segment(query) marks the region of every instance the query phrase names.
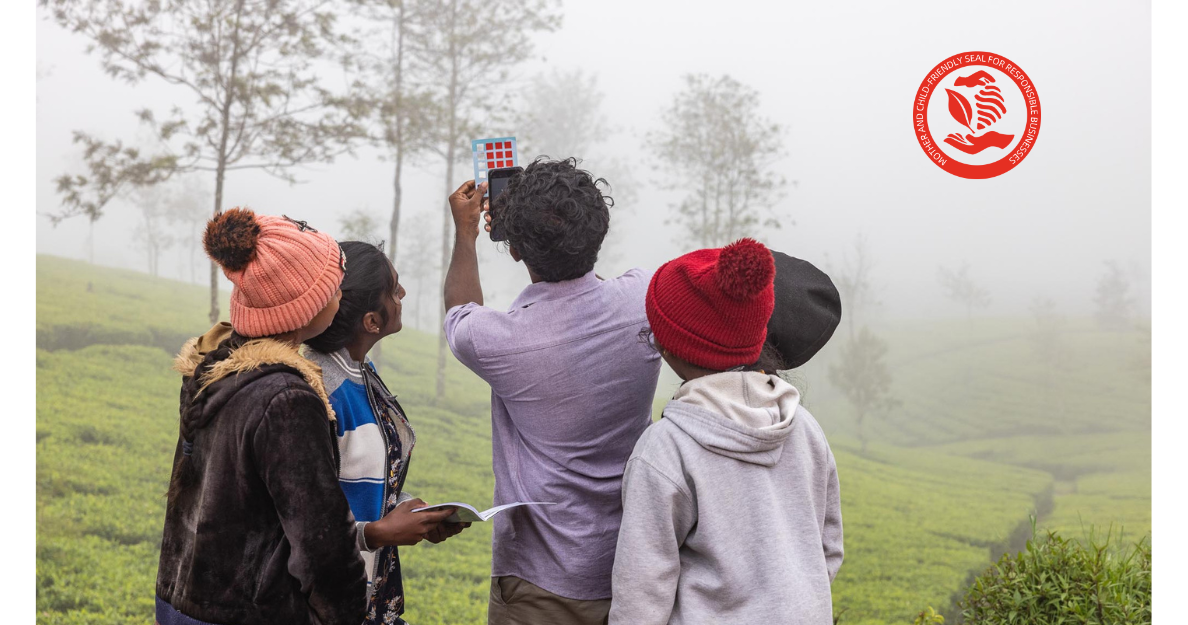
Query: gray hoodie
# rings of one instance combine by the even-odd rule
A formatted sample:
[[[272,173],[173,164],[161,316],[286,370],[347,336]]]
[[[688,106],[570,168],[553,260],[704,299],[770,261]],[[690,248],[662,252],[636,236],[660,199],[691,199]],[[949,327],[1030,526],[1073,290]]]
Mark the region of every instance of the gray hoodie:
[[[610,624],[778,623],[824,625],[832,623],[830,585],[843,560],[839,487],[834,458],[819,424],[800,404],[800,391],[777,376],[751,372],[725,372],[687,381],[664,409],[663,419],[646,430],[629,458],[623,480],[623,517],[613,569],[613,595]]]

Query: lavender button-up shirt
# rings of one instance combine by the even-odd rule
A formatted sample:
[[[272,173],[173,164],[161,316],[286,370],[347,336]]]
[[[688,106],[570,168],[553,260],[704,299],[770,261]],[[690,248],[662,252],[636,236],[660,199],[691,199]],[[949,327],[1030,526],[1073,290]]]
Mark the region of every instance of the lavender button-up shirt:
[[[621,484],[625,463],[648,424],[660,366],[660,356],[637,336],[647,324],[644,301],[650,274],[634,268],[616,279],[602,281],[592,272],[572,281],[535,283],[525,288],[506,312],[471,303],[451,308],[446,316],[444,331],[454,355],[489,384],[492,390],[492,441],[496,505],[518,501],[555,502],[559,505],[514,508],[494,517],[492,576],[517,576],[561,597],[583,600],[605,599],[611,597],[611,575],[621,517]]]

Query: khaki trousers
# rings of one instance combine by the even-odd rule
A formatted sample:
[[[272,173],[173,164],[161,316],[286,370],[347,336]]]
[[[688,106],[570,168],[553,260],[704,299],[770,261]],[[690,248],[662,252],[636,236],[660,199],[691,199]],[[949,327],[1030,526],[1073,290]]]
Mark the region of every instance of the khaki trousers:
[[[556,595],[520,578],[512,576],[492,577],[488,611],[488,625],[607,625],[611,600],[575,600]]]

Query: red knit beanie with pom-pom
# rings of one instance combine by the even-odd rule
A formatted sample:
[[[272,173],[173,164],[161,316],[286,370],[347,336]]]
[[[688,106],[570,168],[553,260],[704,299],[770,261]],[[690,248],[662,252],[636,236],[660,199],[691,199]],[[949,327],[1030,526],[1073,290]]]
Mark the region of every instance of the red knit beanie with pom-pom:
[[[656,342],[673,355],[694,365],[717,371],[753,364],[758,360],[766,337],[768,322],[774,307],[774,260],[768,248],[753,239],[744,238],[722,248],[697,250],[665,263],[653,275],[647,291],[645,303],[647,317]]]

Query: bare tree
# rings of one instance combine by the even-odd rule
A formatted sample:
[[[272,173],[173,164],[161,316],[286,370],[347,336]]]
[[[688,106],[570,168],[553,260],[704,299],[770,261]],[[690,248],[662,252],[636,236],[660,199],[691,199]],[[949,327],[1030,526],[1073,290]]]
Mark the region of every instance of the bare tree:
[[[197,265],[201,257],[199,252],[202,231],[209,216],[209,205],[210,195],[207,188],[197,177],[188,176],[172,195],[168,206],[167,215],[170,221],[177,225],[180,232],[177,239],[184,244],[187,256],[190,281],[197,283]]]
[[[353,0],[360,5],[360,14],[370,25],[358,38],[369,43],[360,50],[358,62],[363,69],[369,95],[374,103],[374,139],[386,149],[393,163],[393,202],[387,242],[389,259],[396,262],[398,255],[403,188],[402,179],[405,162],[419,157],[432,147],[432,124],[436,103],[432,90],[418,84],[413,68],[416,64],[413,56],[418,50],[408,44],[424,30],[425,10],[430,7],[420,0]]]
[[[983,309],[989,306],[991,301],[989,292],[976,283],[969,274],[969,263],[963,263],[956,271],[943,267],[938,267],[938,281],[946,298],[950,299],[964,306],[967,313],[967,320],[972,320],[972,313],[974,309]]]
[[[526,88],[520,91],[515,105],[514,126],[522,157],[526,160],[545,155],[555,159],[573,157],[579,160],[578,166],[591,171],[596,179],[604,179],[603,193],[612,197],[612,225],[599,253],[599,265],[617,264],[623,230],[614,226],[623,210],[629,210],[638,195],[638,184],[630,161],[622,154],[604,151],[605,142],[619,130],[609,123],[603,111],[604,93],[599,87],[597,75],[581,69],[565,71],[554,69],[534,75]]]
[[[433,212],[425,211],[413,214],[402,233],[405,238],[403,245],[404,252],[397,267],[402,283],[406,285],[406,297],[412,299],[414,324],[420,330],[429,329],[428,311],[424,305],[425,301],[436,303],[437,299],[432,292],[426,301],[427,285],[437,284],[438,274],[441,270],[440,255],[437,238],[433,235],[436,225]]]
[[[215,216],[222,211],[225,176],[230,171],[257,169],[294,183],[291,168],[305,163],[330,161],[365,134],[358,120],[368,113],[365,98],[347,97],[324,88],[317,79],[316,62],[347,40],[336,33],[331,0],[154,0],[146,3],[123,0],[39,0],[58,24],[90,40],[89,51],[99,53],[103,68],[112,78],[133,84],[152,78],[182,89],[194,100],[191,108],[174,107],[163,121],[147,108],[136,114],[156,135],[162,151],[147,157],[119,142],[109,143],[77,131],[74,140],[83,144],[90,176],[64,175],[57,180],[64,207],[58,219],[82,213],[97,219],[104,205],[128,186],[149,186],[180,172],[213,173]],[[210,264],[210,321],[218,320],[217,266]],[[337,59],[349,67],[349,56]]]
[[[855,336],[855,320],[868,321],[867,315],[882,304],[876,298],[871,276],[875,265],[871,256],[868,239],[861,233],[855,237],[853,245],[853,256],[843,253],[840,267],[830,267],[830,273],[841,298],[844,315],[847,321],[849,339],[853,340]]]
[[[757,235],[759,228],[778,228],[782,226],[773,209],[782,195],[786,180],[769,169],[783,154],[781,139],[783,127],[759,115],[759,92],[727,76],[686,75],[684,90],[677,94],[672,105],[663,114],[663,130],[648,134],[645,145],[655,154],[667,176],[669,188],[688,191],[686,197],[674,207],[677,220],[685,229],[690,238],[681,240],[685,247],[719,247],[740,237]]]
[[[1109,330],[1119,330],[1127,328],[1132,320],[1135,302],[1130,293],[1131,285],[1129,277],[1118,261],[1109,260],[1104,263],[1106,268],[1104,273],[1100,276],[1096,289],[1094,300],[1096,307],[1096,319],[1101,328]]]
[[[522,93],[515,126],[521,155],[533,158],[538,155],[548,155],[553,158],[568,158],[589,159],[591,150],[609,134],[610,128],[601,108],[605,95],[599,88],[596,75],[580,69],[562,71],[555,68],[548,73],[537,73]]]
[[[83,146],[82,155],[88,174],[62,175],[55,179],[56,189],[62,199],[63,210],[47,215],[55,228],[63,220],[76,216],[86,216],[88,223],[88,261],[94,263],[94,224],[102,217],[109,202],[132,189],[151,186],[166,181],[177,168],[177,158],[171,155],[142,156],[139,148],[126,146],[121,142],[107,143],[75,130],[72,141]]]
[[[1055,387],[1059,377],[1052,374],[1063,367],[1068,357],[1068,346],[1064,337],[1066,320],[1056,312],[1056,304],[1052,299],[1045,297],[1037,297],[1033,302],[1030,309],[1036,325],[1030,337],[1032,349],[1043,369],[1040,379],[1043,389],[1049,400],[1053,400],[1060,414],[1066,414],[1064,397]]]
[[[437,151],[445,161],[444,198],[451,194],[458,183],[454,176],[455,168],[469,153],[468,134],[474,131],[476,121],[493,109],[505,106],[507,95],[491,88],[505,80],[512,66],[528,58],[532,51],[531,33],[553,30],[560,24],[560,15],[554,12],[557,4],[549,0],[424,0],[425,30],[411,34],[408,42],[420,74],[435,77],[442,92],[434,126]],[[447,345],[444,332],[439,332],[436,393],[437,402],[444,398]],[[444,217],[441,236],[441,267],[447,266],[452,252],[448,201],[442,201]],[[445,311],[442,306],[439,326],[443,324]],[[440,286],[444,289],[444,270]]]
[[[831,384],[844,395],[855,411],[857,430],[863,453],[867,448],[867,435],[864,424],[866,417],[873,413],[888,411],[900,403],[891,396],[892,377],[885,361],[888,350],[887,343],[864,326],[858,333],[841,347],[837,360],[830,365],[828,374]]]
[[[162,186],[139,187],[131,193],[133,202],[141,212],[141,219],[133,231],[133,241],[146,255],[148,273],[155,277],[159,276],[160,258],[163,252],[174,245],[175,240],[166,226],[170,205],[174,199],[168,188]]]
[[[356,208],[345,216],[339,218],[339,223],[342,240],[351,240],[375,243],[379,242],[380,238],[377,234],[380,229],[380,220],[370,211],[364,208]]]

